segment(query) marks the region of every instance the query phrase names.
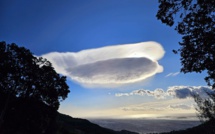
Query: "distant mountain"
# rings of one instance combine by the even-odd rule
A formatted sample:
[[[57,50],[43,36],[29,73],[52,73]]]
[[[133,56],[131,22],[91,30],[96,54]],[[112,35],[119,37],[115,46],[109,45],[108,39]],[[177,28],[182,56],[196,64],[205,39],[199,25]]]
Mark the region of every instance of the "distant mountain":
[[[59,112],[57,119],[57,134],[137,134],[139,133],[132,132],[125,130],[119,131],[115,131],[110,129],[104,128],[96,124],[92,123],[85,119],[73,118],[67,115],[61,114]]]
[[[159,133],[162,134],[215,134],[215,120],[211,120],[209,121],[204,123],[198,126],[184,130],[178,131],[174,131],[166,133]]]

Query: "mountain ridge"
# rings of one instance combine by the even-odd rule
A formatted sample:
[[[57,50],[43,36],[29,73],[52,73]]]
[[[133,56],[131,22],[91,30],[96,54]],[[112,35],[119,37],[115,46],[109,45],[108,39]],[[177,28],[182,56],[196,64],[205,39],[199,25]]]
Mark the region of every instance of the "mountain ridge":
[[[57,123],[59,127],[58,129],[63,133],[61,134],[139,134],[135,132],[131,132],[126,130],[116,131],[106,128],[100,126],[96,124],[92,123],[86,119],[76,118],[71,117],[71,116],[59,113],[57,119]]]

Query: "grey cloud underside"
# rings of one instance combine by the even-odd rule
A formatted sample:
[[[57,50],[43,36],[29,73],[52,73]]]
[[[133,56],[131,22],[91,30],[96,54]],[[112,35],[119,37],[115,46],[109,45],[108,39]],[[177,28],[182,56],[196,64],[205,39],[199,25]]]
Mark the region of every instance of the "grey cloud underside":
[[[199,95],[204,98],[207,98],[208,97],[207,93],[212,94],[210,93],[214,93],[212,89],[210,88],[212,87],[202,86],[171,86],[173,87],[169,87],[169,89],[167,91],[168,94],[172,96],[176,96],[174,97],[182,99],[188,98],[192,98],[194,94],[195,95]]]
[[[145,79],[145,78],[153,75],[157,72],[154,71],[159,67],[158,63],[144,57],[140,57],[142,58],[122,58],[105,60],[87,64],[80,65],[72,68],[68,68],[66,71],[69,73],[73,80],[74,80],[85,83],[89,82],[92,83],[97,83],[99,84],[100,82],[105,83],[128,83],[133,81],[131,80],[141,79],[139,78]]]

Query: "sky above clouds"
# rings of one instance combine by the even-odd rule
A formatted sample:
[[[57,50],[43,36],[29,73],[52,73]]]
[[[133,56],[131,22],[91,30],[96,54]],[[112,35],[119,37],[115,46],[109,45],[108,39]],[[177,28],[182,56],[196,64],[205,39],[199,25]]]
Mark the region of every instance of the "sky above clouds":
[[[173,27],[168,27],[156,19],[156,13],[158,9],[158,5],[157,1],[140,0],[93,0],[89,1],[85,0],[66,0],[64,1],[50,0],[45,1],[41,0],[34,1],[20,0],[4,0],[0,2],[0,40],[9,43],[13,42],[20,46],[23,46],[29,49],[37,56],[42,56],[51,61],[56,71],[61,74],[67,76],[67,82],[70,87],[71,92],[66,100],[62,102],[59,111],[74,117],[108,117],[112,118],[121,117],[131,118],[142,117],[157,117],[171,115],[195,115],[195,106],[191,96],[192,93],[200,94],[204,96],[203,90],[210,91],[211,89],[206,84],[204,80],[205,73],[199,74],[192,73],[186,74],[180,73],[180,64],[179,55],[173,54],[172,50],[180,48],[178,43],[182,38],[177,34]]]

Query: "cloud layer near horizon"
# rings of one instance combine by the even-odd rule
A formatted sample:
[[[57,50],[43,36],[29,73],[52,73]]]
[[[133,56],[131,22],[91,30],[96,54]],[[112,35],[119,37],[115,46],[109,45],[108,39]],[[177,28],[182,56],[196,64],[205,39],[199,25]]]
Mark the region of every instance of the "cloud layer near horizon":
[[[161,104],[156,105],[158,106],[149,106],[151,105],[147,106],[140,106],[142,105],[138,106],[136,106],[130,107],[132,106],[128,107],[122,107],[121,109],[124,111],[157,111],[172,110],[189,110],[194,109],[194,105],[190,104],[174,104],[160,107],[159,105]]]
[[[145,79],[163,71],[163,67],[158,64],[158,60],[162,58],[165,52],[160,44],[155,42],[142,42],[140,43],[130,44],[110,46],[100,48],[90,49],[85,50],[78,52],[64,52],[66,53],[53,52],[42,55],[42,56],[50,61],[57,72],[61,74],[65,75],[69,77],[74,81],[79,83],[84,86],[88,86],[90,87],[94,86],[107,87],[112,87],[141,81]]]
[[[115,95],[116,97],[127,96],[139,95],[142,96],[151,96],[157,99],[164,99],[169,96],[176,98],[182,99],[191,98],[192,98],[193,95],[200,95],[200,96],[205,98],[208,97],[207,93],[214,93],[211,87],[203,86],[170,86],[165,92],[164,90],[159,88],[154,90],[154,91],[142,89],[138,90],[135,90],[129,93],[116,93]]]
[[[138,104],[125,105],[125,106],[120,107],[121,110],[127,112],[135,112],[137,114],[149,113],[151,114],[156,113],[154,114],[159,113],[160,115],[165,114],[169,114],[174,113],[172,114],[187,113],[195,113],[195,108],[196,106],[194,101],[189,99],[185,99],[181,100],[177,99],[170,99],[172,100],[166,99],[168,100],[162,100],[147,102],[142,102]]]

